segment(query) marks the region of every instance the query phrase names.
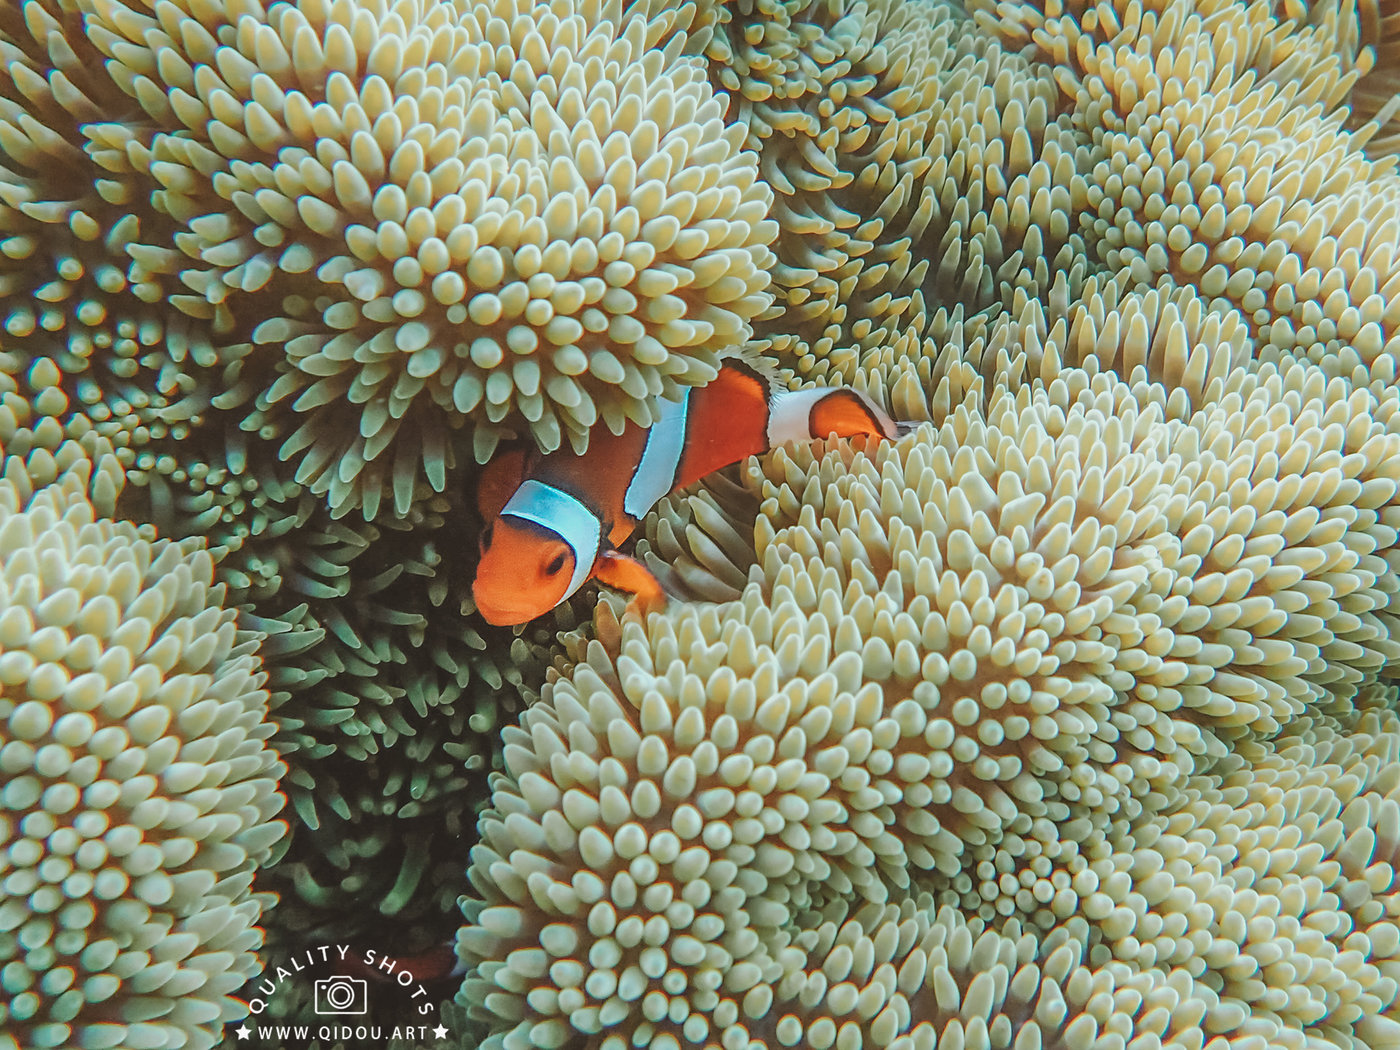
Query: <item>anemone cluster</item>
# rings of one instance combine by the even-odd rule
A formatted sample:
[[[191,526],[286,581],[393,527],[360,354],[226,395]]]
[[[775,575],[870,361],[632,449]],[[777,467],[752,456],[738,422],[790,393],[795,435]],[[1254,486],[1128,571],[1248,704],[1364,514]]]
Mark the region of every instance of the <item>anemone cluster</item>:
[[[895,445],[782,449],[707,490],[668,500],[648,530],[646,556],[689,601],[643,621],[603,611],[509,741],[474,857],[459,953],[472,968],[459,998],[499,1046],[808,1047],[1059,1046],[1382,1047],[1399,1035],[1400,941],[1392,870],[1397,844],[1395,595],[1400,588],[1400,401],[1393,385],[1394,172],[1374,123],[1349,132],[1343,106],[1358,77],[1327,49],[1336,12],[1300,23],[1234,4],[1149,14],[1104,4],[1048,11],[1007,3],[973,11],[978,29],[935,6],[859,22],[874,64],[915,36],[940,71],[920,105],[960,72],[1043,101],[1004,121],[1007,97],[984,89],[963,138],[930,139],[969,166],[988,157],[973,192],[921,190],[927,231],[945,217],[999,247],[1014,222],[970,220],[982,197],[1062,245],[984,272],[951,242],[892,241],[917,295],[861,301],[907,274],[863,260],[824,313],[795,311],[756,326],[794,376],[854,381],[924,428]],[[879,240],[883,220],[937,163],[926,151],[901,167],[895,136],[843,220]],[[827,255],[805,280],[840,272],[854,236],[782,210],[809,190],[831,199],[849,183],[779,185],[779,246]],[[879,308],[910,313],[883,329]]]
[[[223,1024],[247,1009],[232,996],[259,969],[260,917],[269,897],[250,891],[254,873],[285,832],[277,783],[283,764],[266,741],[272,733],[253,634],[238,629],[214,579],[214,561],[199,541],[157,539],[152,529],[109,518],[122,478],[111,448],[81,415],[64,425],[67,406],[51,362],[41,361],[30,371],[28,399],[8,372],[0,372],[0,821],[0,1015],[7,1047],[212,1047],[221,1040]]]
[[[404,514],[419,480],[441,493],[452,458],[450,434],[475,414],[474,441],[484,455],[507,422],[552,449],[567,437],[580,450],[593,423],[651,419],[650,399],[712,376],[716,352],[744,338],[745,323],[765,306],[769,192],[697,66],[655,45],[673,17],[619,23],[621,12],[597,3],[555,7],[542,18],[527,6],[416,2],[352,4],[344,0],[262,8],[94,5],[84,30],[109,56],[103,73],[139,102],[144,124],[120,164],[155,187],[152,204],[172,227],[174,246],[149,262],[171,287],[170,305],[211,325],[229,344],[219,356],[242,363],[220,406],[247,405],[246,429],[277,428],[282,458],[296,462],[295,477],[339,512],[359,508],[369,520],[388,492]]]
[[[0,1031],[27,1045],[211,1045],[254,966],[263,906],[271,955],[330,938],[428,948],[465,912],[454,1036],[487,1047],[1212,1047],[1382,1047],[1398,1041],[1397,759],[1400,199],[1395,13],[1378,1],[1059,0],[26,0],[0,9],[0,583],[0,700],[8,862],[0,886]],[[641,423],[744,342],[775,361],[781,383],[851,384],[920,428],[897,443],[785,448],[662,502],[637,550],[673,597],[646,622],[588,594],[516,635],[484,625],[471,604],[477,467],[505,441],[583,450],[593,428]],[[129,665],[132,690],[87,676]],[[272,820],[281,786],[291,834]]]
[[[481,899],[469,904],[460,950],[473,966],[463,997],[491,1016],[502,1047],[567,1045],[570,1031],[635,1045],[921,1046],[961,1025],[969,1045],[1087,1045],[1104,1029],[1188,1046],[1192,1028],[1296,1047],[1329,1035],[1380,1046],[1392,1032],[1400,937],[1390,905],[1393,852],[1377,840],[1396,808],[1393,692],[1365,684],[1399,659],[1391,601],[1400,506],[1400,394],[1379,398],[1296,364],[1235,375],[1201,405],[1174,419],[1165,390],[1068,367],[1052,383],[1006,381],[896,445],[778,450],[752,478],[759,504],[745,589],[725,603],[680,606],[575,643],[575,663],[506,734],[508,774],[498,777],[471,868]],[[1319,710],[1370,726],[1370,738],[1337,737],[1373,763],[1337,805],[1292,784],[1334,781],[1291,755],[1314,741]],[[1037,1010],[1047,976],[1040,952],[1065,946],[1055,983],[1056,1009]],[[1249,778],[1254,767],[1277,771],[1292,800]],[[1148,1005],[1169,990],[1184,1005],[1159,1012]],[[1121,997],[1088,1007],[1096,985]]]

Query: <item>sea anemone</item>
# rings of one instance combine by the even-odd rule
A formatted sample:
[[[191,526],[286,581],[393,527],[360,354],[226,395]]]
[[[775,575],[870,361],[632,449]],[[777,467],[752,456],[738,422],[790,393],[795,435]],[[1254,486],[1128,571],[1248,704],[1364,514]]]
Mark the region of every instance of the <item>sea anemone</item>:
[[[96,7],[84,24],[116,88],[138,102],[152,128],[124,134],[132,167],[154,187],[154,209],[177,230],[157,269],[185,286],[171,305],[213,325],[235,361],[217,406],[244,406],[246,429],[272,428],[297,475],[338,514],[359,507],[369,520],[389,492],[403,514],[423,481],[440,493],[454,459],[451,433],[472,417],[475,453],[486,457],[502,434],[529,433],[543,448],[585,447],[589,426],[652,419],[652,399],[713,376],[716,352],[745,337],[749,320],[767,306],[768,191],[694,59],[680,56],[684,33],[655,49],[677,15],[623,21],[617,4],[536,9],[529,4],[321,3],[141,12],[119,4]]]
[[[780,449],[764,462],[751,565],[741,597],[716,605],[685,605],[575,644],[575,662],[505,736],[506,774],[496,775],[470,874],[480,897],[469,902],[459,950],[471,966],[462,999],[504,1046],[563,1046],[570,1032],[612,1032],[653,1046],[757,1038],[765,1045],[829,1045],[844,1014],[874,1046],[963,1014],[932,968],[903,990],[933,994],[893,1008],[894,987],[817,980],[821,923],[854,914],[861,899],[887,909],[890,925],[948,906],[1009,938],[1055,930],[1125,979],[1184,983],[1212,1024],[1243,1023],[1249,985],[1202,977],[1217,953],[1142,903],[1163,881],[1120,861],[1176,824],[1170,814],[1251,758],[1268,759],[1269,741],[1311,709],[1349,704],[1367,679],[1400,661],[1390,604],[1400,487],[1399,394],[1377,399],[1302,363],[1230,372],[1178,419],[1164,387],[1074,368],[968,400],[897,445]],[[1255,1014],[1247,1030],[1300,1030],[1318,1017],[1304,1008]],[[1364,1040],[1390,1023],[1353,1013],[1337,1023]],[[1328,1002],[1333,979],[1292,967],[1314,1000]],[[1361,973],[1367,994],[1389,1007],[1395,985]],[[1168,1022],[1148,1010],[1136,1034]],[[703,551],[705,528],[685,533]]]
[[[5,349],[25,365],[44,358],[57,367],[63,392],[111,444],[125,467],[149,444],[176,447],[188,438],[218,389],[219,367],[229,361],[206,322],[170,308],[170,296],[180,290],[177,281],[161,273],[161,261],[169,258],[173,224],[147,207],[150,189],[127,163],[127,143],[139,155],[130,126],[112,117],[112,84],[103,72],[103,57],[86,35],[81,12],[70,4],[33,3],[0,10],[0,153],[0,318]]]
[[[268,897],[250,892],[253,875],[284,831],[277,781],[283,766],[266,741],[272,733],[253,635],[236,629],[233,612],[222,607],[212,559],[199,542],[156,539],[153,529],[107,519],[122,479],[117,459],[83,416],[61,425],[67,407],[53,362],[41,359],[28,374],[29,398],[7,371],[0,370],[0,555],[0,848],[7,874],[0,895],[0,972],[6,1045],[41,1047],[211,1047],[221,1039],[223,1022],[247,1015],[232,995],[257,969],[258,922]]]
[[[1371,160],[1361,149],[1379,129],[1374,122],[1349,131],[1346,101],[1362,70],[1333,53],[1342,16],[1326,5],[1316,24],[1303,23],[1262,4],[1187,4],[1162,17],[1108,1],[1071,7],[976,0],[969,6],[977,22],[1024,56],[1050,65],[1063,95],[1064,123],[1083,145],[1077,164],[1087,183],[1075,210],[1087,249],[1111,272],[1127,271],[1139,286],[1168,281],[1195,286],[1206,298],[1234,303],[1250,321],[1263,354],[1284,353],[1309,359],[1331,374],[1365,383],[1394,383],[1400,318],[1393,307],[1400,282],[1400,257],[1392,218],[1400,199],[1393,155]]]
[[[1210,1019],[1215,1032],[1234,1037],[1267,1033],[1268,1045],[1287,1048],[1321,1045],[1383,1046],[1400,1034],[1394,1003],[1400,975],[1400,927],[1396,927],[1394,865],[1400,817],[1394,777],[1400,763],[1396,689],[1367,686],[1350,701],[1323,705],[1299,718],[1249,760],[1233,754],[1210,776],[1191,777],[1172,793],[1159,812],[1133,829],[1132,839],[1110,859],[1091,865],[1100,886],[1124,912],[1124,920],[1098,951],[1137,966],[1182,965],[1226,1000],[1248,1005],[1248,1012],[1231,1005]]]
[[[906,352],[938,339],[938,315],[957,309],[971,315],[993,305],[1010,306],[1016,294],[1043,296],[1057,280],[1080,282],[1091,267],[1072,209],[1084,197],[1076,137],[1056,119],[1061,103],[1051,69],[1007,52],[949,5],[878,2],[848,5],[792,5],[797,57],[778,66],[786,74],[755,88],[753,69],[737,77],[736,110],[761,158],[760,169],[775,191],[774,216],[780,228],[773,282],[778,301],[754,328],[803,378],[845,382],[866,357],[903,343]],[[759,9],[736,23],[768,45],[773,26]],[[720,62],[718,77],[726,85],[736,78],[729,65]]]
[[[212,853],[207,920],[147,900],[145,871],[111,904],[126,956],[159,958],[152,977],[113,971],[81,1007],[57,957],[82,931],[43,933],[33,915],[0,936],[8,1017],[29,1043],[209,1043],[259,943],[249,873],[283,849],[261,887],[284,893],[267,926],[279,949],[303,936],[432,938],[453,894],[467,888],[462,1007],[490,1046],[974,1046],[1376,1047],[1396,1042],[1395,755],[1400,429],[1394,18],[1385,3],[1060,0],[696,0],[450,0],[31,0],[0,10],[0,427],[9,515],[31,563],[92,573],[71,536],[91,536],[136,604],[175,603],[154,653],[210,652],[198,673],[159,661],[155,702],[119,716],[139,728],[184,688],[211,690],[245,734],[196,721],[176,747],[246,747]],[[854,385],[921,430],[896,444],[787,449],[662,503],[638,550],[674,595],[667,613],[641,622],[604,601],[595,621],[556,646],[588,598],[514,640],[471,615],[473,466],[506,438],[582,450],[592,427],[651,421],[659,400],[712,375],[718,354],[751,336],[780,362],[782,382]],[[72,837],[59,826],[20,851],[4,890],[62,869]],[[297,830],[277,845],[266,709],[276,716]],[[176,960],[153,941],[163,921],[207,937]],[[466,888],[455,837],[486,806]],[[265,682],[223,605],[264,638]],[[99,638],[109,659],[147,617]],[[120,567],[171,569],[171,584]]]

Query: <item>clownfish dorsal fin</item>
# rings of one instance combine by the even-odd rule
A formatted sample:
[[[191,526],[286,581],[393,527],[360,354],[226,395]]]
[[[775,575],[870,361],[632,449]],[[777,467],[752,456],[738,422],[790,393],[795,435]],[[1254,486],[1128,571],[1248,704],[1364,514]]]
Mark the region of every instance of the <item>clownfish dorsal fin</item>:
[[[525,478],[527,466],[527,451],[523,446],[508,449],[493,457],[483,468],[478,480],[477,493],[477,508],[483,520],[488,523],[495,519]]]
[[[739,366],[745,373],[754,375],[763,385],[769,401],[786,387],[782,380],[778,363],[775,359],[765,356],[760,348],[766,346],[766,343],[749,342],[731,348],[721,353],[718,362],[721,369],[727,364]]]

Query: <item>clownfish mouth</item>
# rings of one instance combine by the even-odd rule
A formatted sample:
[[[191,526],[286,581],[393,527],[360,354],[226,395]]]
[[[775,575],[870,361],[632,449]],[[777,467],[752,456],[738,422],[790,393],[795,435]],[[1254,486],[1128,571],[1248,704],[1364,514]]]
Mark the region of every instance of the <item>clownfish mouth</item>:
[[[507,602],[500,602],[488,598],[484,601],[473,587],[473,597],[478,611],[485,621],[494,626],[513,626],[525,623],[542,615],[546,610],[540,610],[532,606]]]
[[[482,619],[494,627],[513,627],[519,623],[527,623],[541,614],[536,610],[517,605],[501,605],[501,603],[490,601],[483,602],[474,590],[471,597],[476,600],[476,611],[482,614]]]

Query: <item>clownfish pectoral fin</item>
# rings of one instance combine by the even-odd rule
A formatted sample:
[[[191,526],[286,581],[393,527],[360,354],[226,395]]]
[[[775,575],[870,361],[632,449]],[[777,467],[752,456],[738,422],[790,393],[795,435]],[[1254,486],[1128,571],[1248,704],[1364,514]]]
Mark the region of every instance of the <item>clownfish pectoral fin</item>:
[[[896,438],[901,438],[915,431],[918,427],[922,425],[921,421],[907,420],[895,420],[894,425]]]
[[[526,451],[522,446],[505,451],[494,457],[482,468],[477,487],[477,506],[483,520],[488,523],[496,518],[525,478],[526,468]]]
[[[612,550],[604,550],[594,563],[594,576],[602,583],[615,589],[628,592],[635,595],[628,608],[635,608],[643,614],[659,610],[665,606],[666,600],[663,589],[651,572],[635,559]]]

